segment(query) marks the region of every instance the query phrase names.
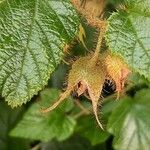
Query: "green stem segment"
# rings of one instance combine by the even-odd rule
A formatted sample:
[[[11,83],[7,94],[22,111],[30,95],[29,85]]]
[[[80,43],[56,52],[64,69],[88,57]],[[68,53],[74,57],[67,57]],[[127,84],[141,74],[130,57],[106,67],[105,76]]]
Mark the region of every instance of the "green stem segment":
[[[104,23],[101,27],[100,31],[99,32],[98,41],[96,47],[96,49],[93,56],[91,60],[92,63],[96,63],[98,59],[100,50],[102,45],[102,41],[106,30],[106,24]]]

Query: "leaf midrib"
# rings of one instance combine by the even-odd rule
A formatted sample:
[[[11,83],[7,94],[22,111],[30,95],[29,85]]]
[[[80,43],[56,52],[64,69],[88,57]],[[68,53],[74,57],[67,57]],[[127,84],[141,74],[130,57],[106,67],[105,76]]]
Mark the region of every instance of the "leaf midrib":
[[[20,75],[18,81],[16,85],[16,90],[20,82],[22,76],[24,64],[25,58],[27,51],[27,49],[32,56],[34,61],[34,63],[35,63],[37,67],[36,66],[38,73],[40,79],[41,77],[41,76],[39,68],[36,62],[37,62],[36,59],[32,53],[30,49],[29,44],[31,39],[33,28],[35,21],[38,10],[38,4],[39,0],[35,0],[34,13],[33,11],[32,21],[31,22],[29,31],[27,40],[27,44],[24,50],[23,58],[22,61]],[[39,80],[39,81],[42,86],[41,81],[41,80]]]

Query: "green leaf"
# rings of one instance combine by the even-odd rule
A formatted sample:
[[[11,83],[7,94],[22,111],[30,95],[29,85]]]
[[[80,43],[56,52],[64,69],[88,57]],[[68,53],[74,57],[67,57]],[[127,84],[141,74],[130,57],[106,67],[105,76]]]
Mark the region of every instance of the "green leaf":
[[[9,136],[9,132],[16,124],[21,117],[24,111],[23,112],[23,108],[21,108],[13,110],[0,99],[0,149],[3,150],[10,150],[8,149],[15,150],[25,150],[29,148],[29,144],[28,141],[22,139],[14,138],[13,138]],[[16,144],[16,143],[20,143],[21,144]]]
[[[75,36],[77,32],[79,22],[78,17],[69,0],[9,0],[5,0],[0,3],[0,92],[7,102],[13,107],[19,106],[28,101],[40,90],[46,85],[51,73],[61,61],[63,54],[62,50],[64,46],[72,40]]]
[[[106,144],[101,145],[103,144],[100,145],[92,146],[89,141],[85,138],[79,136],[79,135],[75,135],[65,141],[61,142],[59,142],[55,140],[51,141],[47,143],[42,143],[41,146],[41,150],[106,150],[105,145]]]
[[[85,116],[81,118],[79,118],[78,124],[76,129],[77,133],[78,133],[82,136],[87,138],[91,143],[93,145],[94,145],[105,142],[109,136],[109,133],[105,132],[107,131],[102,131],[98,125],[97,124],[95,120],[95,118],[90,115],[91,116]]]
[[[144,76],[150,80],[150,30],[149,26],[150,22],[150,1],[148,0],[142,0],[144,1],[138,0],[139,1],[131,0],[126,0],[126,10],[115,13],[112,14],[108,20],[109,23],[108,28],[106,35],[107,43],[109,47],[110,50],[114,53],[121,55],[123,58],[134,71],[139,73]]]
[[[47,107],[52,104],[52,103],[58,99],[59,92],[56,90],[52,89],[48,89],[42,92],[41,93],[41,100],[38,102],[33,104],[25,114],[23,118],[11,132],[10,134],[13,136],[18,137],[33,139],[37,140],[46,141],[56,138],[60,141],[64,140],[73,134],[74,129],[76,124],[75,120],[70,116],[69,116],[68,112],[73,108],[73,103],[71,99],[69,99],[59,106],[59,107],[52,111],[48,113],[44,114],[41,113],[40,110],[42,107]]]
[[[150,136],[150,116],[149,118],[150,110],[150,91],[149,89],[147,90],[143,90],[136,94],[136,95],[133,99],[128,97],[127,97],[120,101],[120,104],[115,109],[112,113],[109,119],[108,126],[108,131],[114,135],[114,139],[113,144],[115,149],[120,150],[149,150]]]
[[[107,0],[108,2],[114,5],[124,4],[122,3],[124,3],[124,0]]]

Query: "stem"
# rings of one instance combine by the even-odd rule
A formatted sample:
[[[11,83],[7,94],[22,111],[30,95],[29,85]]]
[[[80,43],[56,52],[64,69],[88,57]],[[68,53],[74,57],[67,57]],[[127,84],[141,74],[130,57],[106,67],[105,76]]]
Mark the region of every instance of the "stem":
[[[83,110],[81,110],[81,111],[73,116],[75,120],[76,119],[77,119],[81,117],[82,116],[86,116],[92,114],[90,113],[91,112],[87,113]]]
[[[73,116],[75,120],[76,119],[77,119],[84,115],[88,115],[83,111],[80,112]]]
[[[99,54],[101,48],[103,36],[103,31],[101,29],[100,31],[97,44],[95,52],[93,57],[97,58]]]
[[[102,45],[102,41],[106,30],[106,23],[104,20],[101,25],[100,23],[100,29],[98,39],[97,46],[96,44],[96,49],[92,58],[92,62],[95,63],[97,62],[100,51]]]
[[[32,148],[30,149],[33,150],[39,150],[41,146],[40,147],[40,143],[36,145]]]
[[[83,106],[77,99],[75,102],[78,107],[86,114],[90,114],[90,111]]]

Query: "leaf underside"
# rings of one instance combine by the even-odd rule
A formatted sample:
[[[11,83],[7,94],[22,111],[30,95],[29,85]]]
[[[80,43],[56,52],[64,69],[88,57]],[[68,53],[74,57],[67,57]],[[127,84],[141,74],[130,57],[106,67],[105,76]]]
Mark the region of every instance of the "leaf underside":
[[[133,70],[143,75],[150,80],[150,25],[150,2],[149,0],[137,1],[133,0],[133,1],[126,0],[126,10],[124,11],[120,11],[116,13],[113,13],[108,20],[109,22],[108,31],[107,29],[106,37],[107,43],[111,51],[115,53],[120,54],[122,57],[128,64]]]
[[[51,73],[61,61],[63,54],[62,50],[65,44],[70,42],[75,36],[77,32],[79,21],[76,13],[71,4],[68,0],[28,0],[8,0],[0,2],[0,92],[7,102],[13,107],[19,106],[28,101],[40,90],[46,85]]]

